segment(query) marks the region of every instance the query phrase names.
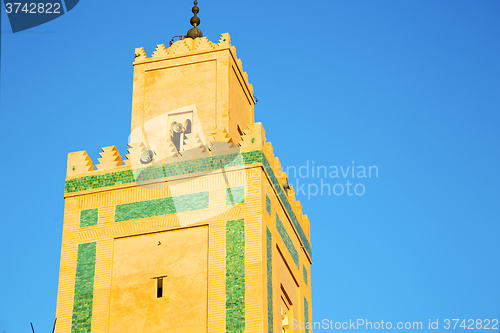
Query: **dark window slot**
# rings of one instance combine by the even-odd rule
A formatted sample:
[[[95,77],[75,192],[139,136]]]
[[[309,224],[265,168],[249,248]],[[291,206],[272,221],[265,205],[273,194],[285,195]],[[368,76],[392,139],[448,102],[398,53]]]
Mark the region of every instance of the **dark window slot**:
[[[163,295],[163,278],[159,278],[155,279],[157,280],[157,298],[161,298]]]

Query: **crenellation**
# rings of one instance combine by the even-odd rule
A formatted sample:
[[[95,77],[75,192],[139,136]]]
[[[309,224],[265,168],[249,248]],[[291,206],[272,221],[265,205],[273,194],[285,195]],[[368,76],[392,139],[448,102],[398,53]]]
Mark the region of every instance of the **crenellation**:
[[[291,208],[296,217],[299,224],[300,225],[302,225],[301,217],[297,214],[296,206],[296,202],[295,191],[293,187],[291,185],[290,188],[286,191],[287,193],[287,198]]]
[[[181,54],[189,52],[192,50],[192,43],[193,39],[187,38],[177,41],[170,46],[168,50],[169,54]]]
[[[228,33],[226,33],[221,35],[220,39],[218,44],[212,43],[207,37],[195,38],[197,39],[186,38],[179,40],[174,43],[168,48],[164,50],[163,49],[165,46],[162,44],[158,45],[157,49],[153,55],[153,58],[156,57],[156,53],[160,51],[161,56],[188,53],[186,52],[209,50],[228,48],[231,48],[231,50],[236,56],[236,49],[230,45],[230,38]]]
[[[156,157],[161,160],[165,159],[178,157],[178,153],[177,149],[172,141],[171,142],[168,136],[164,136],[160,141],[155,152],[156,153]]]
[[[147,60],[148,58],[146,54],[145,49],[142,47],[135,49],[135,61]]]
[[[302,208],[302,205],[300,201],[298,200],[296,200],[296,210],[298,215],[301,216],[301,219],[303,214]]]
[[[308,217],[308,215],[302,215],[303,225],[304,230],[306,235],[309,240],[310,238],[310,221]]]
[[[236,65],[239,69],[240,70],[244,81],[248,87],[252,96],[252,100],[253,98],[253,86],[252,86],[249,84],[248,75],[247,73],[243,71],[243,67],[241,59],[238,59],[237,56],[236,48],[233,46],[231,46],[230,49],[231,53],[232,53],[235,60]]]
[[[296,212],[295,203],[296,200],[295,193],[293,186],[290,185],[290,188],[288,190],[288,197],[294,211],[295,212]]]
[[[300,201],[298,200],[296,200],[295,203],[295,209],[297,218],[302,226],[304,226],[303,213],[302,209],[302,205]]]
[[[287,197],[291,207],[293,211],[297,217],[299,221],[299,225],[300,223],[300,219],[298,216],[296,209],[296,201],[294,188],[291,185],[290,187],[287,191]]]
[[[187,134],[186,145],[186,149],[182,153],[182,158],[201,158],[209,156],[208,150],[197,132],[192,134]]]
[[[214,133],[213,132],[214,135],[210,138],[212,142],[218,142],[233,143],[233,141],[231,137],[229,135],[226,129],[227,128],[224,128],[218,127]]]
[[[116,146],[111,146],[107,147],[103,147],[99,158],[98,159],[100,163],[96,165],[97,169],[100,171],[115,169],[117,167],[123,165],[123,161],[119,152]]]
[[[239,60],[237,57],[236,62],[238,66],[241,70],[243,72],[242,62],[240,58]]]
[[[241,136],[241,140],[239,143],[240,147],[245,150],[251,150],[262,149],[266,142],[265,131],[261,123],[259,122],[248,125],[248,129],[244,130],[244,135]]]
[[[282,170],[281,163],[278,157],[274,157],[274,165],[273,170],[277,178],[280,185],[283,185],[283,182],[286,178],[285,174]]]
[[[233,150],[239,146],[234,143],[234,142],[225,128],[217,128],[215,135],[211,137],[210,150],[218,153],[223,152],[227,150]]]
[[[128,154],[126,154],[126,159],[123,163],[127,166],[131,166],[131,161],[138,161],[142,153],[146,150],[146,146],[144,143],[140,142],[141,143],[132,143],[128,144]]]
[[[295,196],[295,192],[292,186],[289,186],[292,188],[288,191],[293,191],[293,199],[290,203],[292,208],[294,211],[300,226],[304,227],[304,223],[302,210],[302,206],[300,202],[300,201],[297,200]]]
[[[232,53],[235,60],[237,63],[238,58],[237,57],[237,52],[235,46],[230,46],[230,48],[229,48],[231,52]],[[241,69],[241,66],[240,67]]]
[[[253,86],[252,84],[248,83],[248,88],[252,97],[253,98],[255,103],[257,103],[257,100],[255,99]]]
[[[89,156],[86,151],[79,151],[68,154],[67,168],[67,177],[71,177],[87,173],[91,171],[94,171],[94,167],[92,159]]]
[[[155,51],[152,56],[152,58],[163,58],[168,56],[169,54],[168,50],[167,49],[164,44],[158,44]]]
[[[203,38],[196,38],[194,42],[194,46],[193,50],[196,51],[207,50],[211,50],[215,49],[218,45],[213,43],[206,37],[201,37]]]
[[[218,47],[221,48],[231,47],[231,44],[230,37],[229,33],[222,33],[218,43]]]
[[[270,167],[274,170],[274,156],[273,147],[271,143],[272,142],[266,142],[265,145],[264,153],[266,157]]]

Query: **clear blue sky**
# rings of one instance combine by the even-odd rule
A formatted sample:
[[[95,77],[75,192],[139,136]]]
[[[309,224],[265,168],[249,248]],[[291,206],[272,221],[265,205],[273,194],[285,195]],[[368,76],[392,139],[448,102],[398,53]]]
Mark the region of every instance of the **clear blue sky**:
[[[283,165],[299,167],[307,163],[328,166],[378,166],[379,178],[361,179],[355,178],[323,179],[330,184],[363,183],[367,191],[362,196],[334,195],[298,196],[312,223],[313,266],[312,270],[313,320],[422,321],[427,328],[428,320],[463,319],[500,319],[500,154],[500,0],[430,0],[416,1],[382,0],[287,1],[199,1],[201,29],[212,41],[218,41],[220,33],[229,32],[258,98],[255,120],[262,122]],[[134,49],[142,46],[150,56],[158,43],[167,43],[172,36],[187,33],[192,1],[109,1],[83,0],[70,12],[55,20],[22,33],[12,33],[2,4],[1,69],[2,175],[0,249],[0,333],[29,332],[32,321],[37,333],[51,331],[55,313],[64,206],[63,195],[67,153],[86,149],[96,163],[101,147],[116,145],[124,157],[130,126]],[[306,184],[319,184],[321,179],[298,179]]]

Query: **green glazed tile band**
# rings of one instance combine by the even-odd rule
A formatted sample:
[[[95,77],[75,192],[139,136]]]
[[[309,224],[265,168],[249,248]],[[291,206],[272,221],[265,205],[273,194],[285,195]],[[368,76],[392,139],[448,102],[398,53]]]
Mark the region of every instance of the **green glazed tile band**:
[[[78,333],[91,332],[92,307],[93,301],[94,276],[95,272],[96,246],[96,242],[78,244],[78,252],[76,273],[74,297],[71,333]]]
[[[310,333],[308,332],[310,331],[308,327],[309,317],[309,313],[308,302],[305,296],[304,299],[304,314],[306,329],[306,333]]]
[[[297,251],[290,237],[283,224],[279,218],[277,212],[276,215],[276,227],[293,259],[298,269],[299,267],[299,256]]]
[[[83,227],[94,226],[98,224],[98,208],[93,208],[95,209],[82,210],[80,216],[80,225],[81,229]]]
[[[303,278],[307,286],[308,282],[308,276],[307,271],[305,265],[303,265]]]
[[[269,229],[266,226],[267,249],[267,298],[268,320],[268,332],[271,333],[273,332],[273,299],[272,276],[272,235]]]
[[[271,201],[268,195],[266,193],[266,209],[269,215],[271,215]]]
[[[262,161],[262,150],[255,150],[255,151],[209,157],[157,165],[152,166],[97,175],[91,175],[67,180],[65,184],[65,193],[72,193],[86,190],[137,182],[147,181],[198,172],[209,172],[227,167],[253,164]]]
[[[238,187],[227,188],[226,191],[226,205],[234,205],[244,203],[245,195],[245,190],[244,186],[240,186]]]
[[[291,219],[292,223],[297,231],[301,240],[304,245],[305,249],[312,259],[312,250],[311,245],[297,219],[295,214],[292,209],[285,192],[282,187],[279,183],[275,175],[264,154],[262,154],[262,162],[266,171],[280,198],[287,212]]]
[[[226,228],[226,332],[237,333],[245,332],[245,234],[244,219],[227,221]]]
[[[163,198],[143,201],[117,205],[115,209],[115,222],[121,222],[136,219],[179,213],[201,209],[205,209],[209,207],[209,192],[200,192],[196,193]]]

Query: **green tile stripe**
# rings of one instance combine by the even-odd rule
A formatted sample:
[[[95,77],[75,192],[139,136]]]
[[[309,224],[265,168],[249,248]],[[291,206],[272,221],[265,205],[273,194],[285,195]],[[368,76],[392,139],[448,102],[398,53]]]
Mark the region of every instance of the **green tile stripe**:
[[[284,205],[287,212],[291,219],[308,254],[312,259],[312,250],[311,245],[298,221],[296,216],[292,209],[284,191],[277,179],[265,156],[260,149],[255,151],[208,157],[195,160],[190,160],[131,170],[128,170],[100,175],[93,175],[67,180],[65,186],[65,193],[72,193],[80,191],[136,182],[146,181],[197,172],[209,172],[226,167],[245,165],[256,163],[263,163],[265,169],[280,198]]]
[[[276,215],[276,227],[281,237],[284,242],[294,261],[297,266],[298,269],[299,267],[299,256],[297,251],[288,233],[285,228],[285,227],[279,218],[277,212]]]
[[[94,226],[98,224],[98,208],[93,208],[95,209],[82,210],[80,216],[80,225],[81,229],[83,227]]]
[[[272,235],[269,229],[266,226],[267,246],[267,298],[268,320],[268,333],[273,333],[273,319],[274,321],[273,312],[273,290],[272,285],[273,287],[272,274]]]
[[[308,282],[308,275],[305,265],[303,265],[303,278],[307,286]]]
[[[125,184],[134,182],[135,180],[132,170],[126,170],[117,172],[104,174],[100,175],[91,175],[79,178],[70,179],[66,181],[65,186],[65,193],[71,193],[91,189],[95,189],[103,187],[112,186],[121,184]]]
[[[262,154],[262,162],[266,171],[280,198],[287,212],[291,219],[294,226],[298,233],[301,240],[304,245],[305,249],[312,259],[312,250],[311,245],[302,228],[296,217],[295,213],[293,211],[286,195],[281,185],[278,181],[275,175],[264,154]]]
[[[74,297],[71,333],[78,333],[91,332],[92,307],[93,301],[94,277],[95,271],[96,249],[96,242],[78,244],[78,252],[76,273]]]
[[[132,168],[131,170],[133,174],[133,181],[140,183],[140,182],[152,180],[156,179],[160,179],[164,177],[164,172],[165,172],[163,164],[155,164],[157,165],[152,165],[147,167],[141,168]]]
[[[306,329],[306,333],[309,333],[310,329],[309,331],[309,309],[308,302],[305,296],[304,299],[304,314]]]
[[[143,201],[117,205],[115,209],[115,222],[121,222],[130,220],[171,214],[209,208],[209,192],[199,192],[197,193],[189,194],[163,198]]]
[[[255,150],[255,151],[224,155],[214,156],[192,160],[181,161],[172,163],[155,165],[143,168],[135,168],[131,170],[127,170],[99,175],[91,175],[67,180],[65,184],[65,193],[72,193],[80,191],[136,182],[149,181],[163,178],[198,172],[209,172],[223,168],[228,167],[253,164],[262,161],[262,150]]]
[[[226,228],[226,332],[240,333],[245,331],[245,244],[244,219],[227,221]]]
[[[239,186],[239,187],[226,188],[226,205],[232,205],[244,203],[245,195],[245,187],[243,186]]]
[[[269,215],[271,215],[271,201],[268,195],[266,193],[266,209]]]

